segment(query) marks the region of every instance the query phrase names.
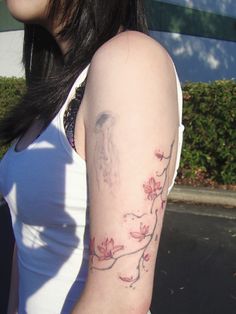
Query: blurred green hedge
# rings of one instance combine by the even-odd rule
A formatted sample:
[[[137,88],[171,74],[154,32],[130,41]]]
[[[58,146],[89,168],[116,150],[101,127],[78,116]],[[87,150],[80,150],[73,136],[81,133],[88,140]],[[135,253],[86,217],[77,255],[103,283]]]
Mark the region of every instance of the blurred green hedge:
[[[25,80],[22,78],[10,78],[0,77],[0,119],[6,114],[7,110],[8,110],[18,102],[22,96],[25,90]],[[3,155],[6,150],[7,147],[0,147],[0,157],[1,159]]]
[[[183,123],[185,126],[183,148],[177,183],[208,185],[214,182],[218,184],[236,184],[236,86],[236,82],[232,80],[223,80],[209,83],[186,83],[183,87],[184,106],[183,109]],[[10,107],[17,103],[24,92],[25,88],[24,80],[15,78],[6,78],[0,77],[0,117],[2,117]],[[0,148],[0,159],[6,149],[7,148]]]
[[[178,178],[185,180],[188,178],[202,183],[213,182],[220,184],[236,184],[236,81],[230,80],[222,80],[209,83],[188,83],[184,85],[183,90],[184,103],[183,114],[183,123],[185,126],[183,150]]]

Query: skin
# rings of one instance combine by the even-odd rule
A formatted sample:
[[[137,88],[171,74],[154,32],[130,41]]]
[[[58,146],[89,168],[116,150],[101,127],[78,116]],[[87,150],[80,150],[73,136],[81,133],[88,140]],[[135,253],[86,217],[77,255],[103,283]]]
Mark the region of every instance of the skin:
[[[61,50],[64,55],[67,51],[67,46],[68,46],[66,42],[60,40],[56,35],[60,31],[60,27],[55,21],[51,21],[48,17],[48,6],[50,1],[48,0],[6,0],[6,4],[12,16],[19,21],[23,23],[33,24],[37,24],[42,26],[46,29],[53,35]]]
[[[49,0],[18,0],[6,0],[6,4],[9,10],[13,17],[20,21],[24,23],[37,23],[44,24],[46,21],[47,11],[47,7],[49,3]]]
[[[48,17],[48,10],[49,0],[4,0],[7,6],[9,11],[14,18],[23,23],[36,24],[43,26],[46,29],[53,35],[63,54],[66,54],[68,45],[67,46],[67,42],[60,40],[56,35],[60,30],[60,25],[57,24],[56,21],[51,21]],[[120,27],[118,33],[121,31],[122,27]]]

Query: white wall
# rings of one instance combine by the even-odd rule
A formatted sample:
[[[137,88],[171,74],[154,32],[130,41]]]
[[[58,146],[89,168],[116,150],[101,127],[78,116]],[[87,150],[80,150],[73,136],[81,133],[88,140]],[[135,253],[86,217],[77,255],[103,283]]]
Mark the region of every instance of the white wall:
[[[210,12],[217,13],[224,15],[236,17],[236,0],[162,0],[162,2],[170,3],[184,6]]]
[[[150,32],[152,37],[156,39],[168,50],[176,65],[181,81],[210,81],[220,79],[227,79],[236,78],[236,42],[225,41],[193,36],[183,35],[174,33],[160,32]],[[163,2],[180,5],[185,7],[197,9],[227,16],[236,17],[236,0],[162,0]]]
[[[190,81],[209,81],[219,79],[227,79],[236,78],[236,43],[234,42],[221,41],[217,40],[163,32],[150,32],[151,36],[156,39],[168,50],[176,65],[180,78],[181,82]],[[13,76],[20,77],[24,76],[24,71],[21,62],[22,57],[23,35],[23,31],[16,31],[12,32],[5,32],[0,33],[0,76]]]
[[[181,82],[190,81],[204,81],[206,82],[221,79],[236,79],[236,42],[230,42],[191,36],[177,34],[173,33],[159,32],[150,32],[151,36],[156,39],[168,50],[176,65]]]
[[[13,76],[20,77],[24,76],[24,72],[23,67],[21,63],[22,58],[23,36],[23,31],[11,31],[7,32],[0,32],[0,76],[5,76],[9,77]]]

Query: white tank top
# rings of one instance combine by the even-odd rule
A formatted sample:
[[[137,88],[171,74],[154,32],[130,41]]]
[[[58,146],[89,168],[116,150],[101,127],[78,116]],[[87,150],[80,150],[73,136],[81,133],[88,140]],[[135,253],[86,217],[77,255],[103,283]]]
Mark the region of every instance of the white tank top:
[[[16,153],[15,149],[16,141],[12,145],[3,158],[0,164],[0,192],[8,203],[11,214],[14,233],[18,249],[19,285],[19,314],[60,314],[69,314],[74,303],[79,297],[84,287],[88,270],[89,242],[88,204],[87,193],[86,163],[75,151],[70,145],[65,132],[63,121],[64,113],[70,101],[75,96],[75,90],[85,79],[89,66],[89,64],[76,80],[64,104],[59,112],[48,126],[35,141],[22,151]],[[182,143],[182,134],[184,128],[182,124],[182,94],[178,78],[176,73],[178,94],[179,115],[180,119],[179,132],[178,154],[176,164],[176,175],[179,164]],[[174,183],[174,179],[169,189],[169,192]]]

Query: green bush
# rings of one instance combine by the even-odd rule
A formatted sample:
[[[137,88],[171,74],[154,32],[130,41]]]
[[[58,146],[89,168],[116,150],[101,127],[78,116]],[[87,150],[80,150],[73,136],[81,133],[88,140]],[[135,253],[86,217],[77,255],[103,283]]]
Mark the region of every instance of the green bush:
[[[212,181],[221,184],[236,184],[236,89],[236,82],[232,80],[216,81],[210,83],[187,83],[183,88],[184,101],[183,116],[183,123],[185,127],[183,147],[179,173],[179,177],[199,180],[203,184],[208,181]]]
[[[4,116],[4,115],[7,111],[9,109],[13,106],[19,101],[23,94],[25,90],[25,80],[22,78],[10,78],[0,77],[0,118]]]
[[[236,117],[236,82],[232,80],[223,80],[210,83],[188,83],[183,86],[184,107],[183,108],[183,123],[185,126],[183,148],[179,172],[177,182],[184,183],[192,183],[209,184],[209,182],[215,182],[219,184],[236,184]],[[24,92],[25,88],[24,80],[15,78],[0,78],[0,118],[4,115],[9,108],[17,103]],[[7,148],[0,148],[0,159],[6,149]]]
[[[22,96],[25,90],[25,80],[22,78],[10,78],[0,77],[0,119],[2,118],[11,107],[17,104]],[[0,147],[0,157],[1,159],[3,155],[7,148],[8,147]]]

